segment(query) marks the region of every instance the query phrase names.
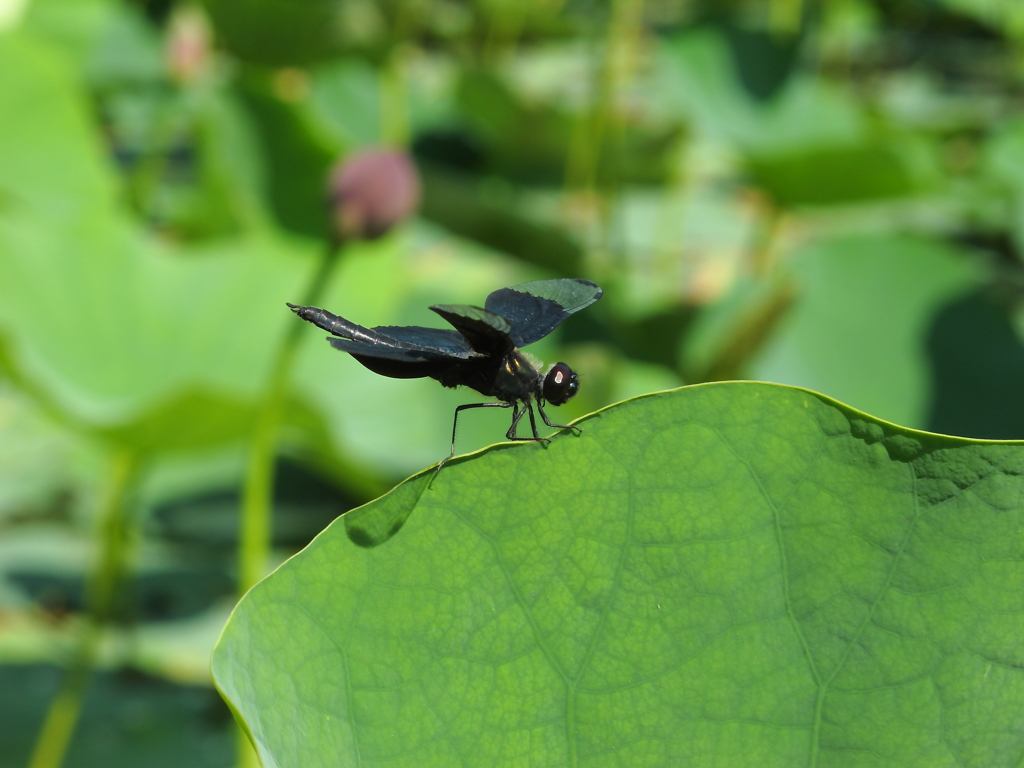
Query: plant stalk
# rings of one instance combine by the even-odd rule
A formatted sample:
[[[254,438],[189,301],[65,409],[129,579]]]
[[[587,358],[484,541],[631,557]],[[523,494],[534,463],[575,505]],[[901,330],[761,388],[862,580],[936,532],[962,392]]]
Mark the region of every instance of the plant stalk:
[[[290,377],[304,324],[293,321],[288,327],[272,364],[271,373],[256,416],[243,491],[238,557],[239,569],[239,597],[243,595],[263,577],[269,557],[271,543],[275,448]],[[340,242],[332,239],[304,293],[302,305],[316,305],[342,249]]]
[[[277,351],[255,421],[243,490],[238,549],[238,593],[240,598],[263,577],[269,560],[272,540],[272,513],[275,470],[276,445],[293,365],[304,323],[291,322]],[[307,306],[317,304],[342,249],[342,242],[332,238],[306,288],[301,304]],[[258,758],[243,731],[239,727],[236,742],[236,764],[238,768],[259,768]]]
[[[126,502],[136,483],[140,462],[139,454],[131,450],[123,449],[114,454],[111,461],[106,500],[98,520],[97,536],[100,544],[97,560],[89,576],[86,592],[87,610],[79,646],[65,673],[60,689],[50,705],[29,763],[29,768],[58,768],[62,765],[79,719],[105,626],[114,615],[117,593],[126,572],[126,554],[133,539],[131,522]]]

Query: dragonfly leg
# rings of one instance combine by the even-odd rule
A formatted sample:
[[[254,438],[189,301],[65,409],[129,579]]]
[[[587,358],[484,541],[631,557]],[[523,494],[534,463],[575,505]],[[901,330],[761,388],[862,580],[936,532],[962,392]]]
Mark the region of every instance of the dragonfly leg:
[[[449,456],[443,459],[438,465],[435,475],[440,472],[442,466],[455,455],[455,447],[458,417],[460,412],[467,409],[474,408],[493,407],[504,408],[513,407],[513,404],[505,402],[490,402],[486,403],[478,403],[461,405],[456,408],[454,417],[453,426],[451,449]]]
[[[529,412],[530,422],[534,440],[541,440],[537,429],[535,415],[531,402],[527,401],[525,405]]]
[[[528,440],[531,438],[519,438],[517,435],[517,429],[519,421],[526,412],[525,408],[520,409],[519,404],[517,403],[513,403],[513,417],[511,425],[509,429],[506,433],[506,439],[513,441]]]
[[[561,425],[552,423],[548,418],[543,407],[542,401],[538,400],[537,405],[544,423],[549,427],[559,429],[571,429],[581,434],[582,429],[578,427],[570,425]]]
[[[512,425],[506,434],[506,438],[513,441],[547,442],[548,438],[541,438],[537,430],[534,412],[530,401],[524,401],[522,410],[517,410],[514,417]],[[516,436],[516,431],[518,422],[527,411],[529,413],[531,428],[533,433],[533,437],[520,437]]]

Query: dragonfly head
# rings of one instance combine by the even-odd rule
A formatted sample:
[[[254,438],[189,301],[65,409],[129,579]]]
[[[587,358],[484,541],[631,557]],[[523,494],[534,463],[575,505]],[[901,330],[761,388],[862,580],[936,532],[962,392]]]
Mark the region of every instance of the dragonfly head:
[[[545,400],[555,406],[560,406],[575,396],[579,388],[578,376],[565,362],[558,362],[551,367],[544,379],[542,391]]]

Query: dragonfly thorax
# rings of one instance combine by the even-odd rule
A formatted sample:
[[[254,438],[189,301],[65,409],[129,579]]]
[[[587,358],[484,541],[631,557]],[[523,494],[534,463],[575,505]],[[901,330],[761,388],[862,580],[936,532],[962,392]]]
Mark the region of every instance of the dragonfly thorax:
[[[493,396],[505,402],[526,401],[541,395],[543,386],[543,376],[540,371],[539,363],[515,347],[503,359],[496,373],[493,390]]]

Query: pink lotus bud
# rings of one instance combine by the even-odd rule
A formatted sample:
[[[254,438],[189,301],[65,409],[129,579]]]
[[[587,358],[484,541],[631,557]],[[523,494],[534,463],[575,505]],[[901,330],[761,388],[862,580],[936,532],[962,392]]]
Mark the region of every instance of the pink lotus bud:
[[[330,175],[329,186],[329,198],[334,230],[343,239],[373,239],[379,237],[414,214],[419,204],[421,189],[419,175],[410,157],[405,152],[389,149],[374,149],[355,152],[337,165]]]
[[[171,76],[179,82],[186,83],[197,80],[210,66],[212,55],[212,34],[208,19],[201,9],[195,6],[186,6],[175,10],[171,18],[167,35],[165,55]]]

